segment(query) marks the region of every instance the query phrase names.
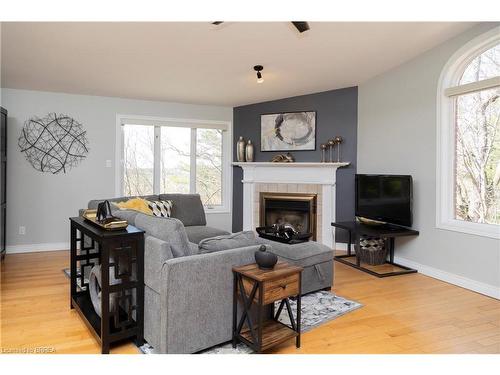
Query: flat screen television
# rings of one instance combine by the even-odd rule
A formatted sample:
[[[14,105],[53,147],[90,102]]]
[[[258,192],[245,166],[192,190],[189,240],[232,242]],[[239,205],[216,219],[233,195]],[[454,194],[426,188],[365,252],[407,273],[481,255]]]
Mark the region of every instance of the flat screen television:
[[[412,177],[409,175],[377,175],[357,174],[355,180],[356,197],[355,208],[355,216],[381,222],[393,224],[408,227],[412,227]]]

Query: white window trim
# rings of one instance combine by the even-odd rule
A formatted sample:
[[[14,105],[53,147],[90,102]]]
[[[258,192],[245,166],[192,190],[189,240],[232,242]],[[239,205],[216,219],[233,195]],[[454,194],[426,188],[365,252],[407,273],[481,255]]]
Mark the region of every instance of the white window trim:
[[[436,199],[436,227],[439,229],[450,230],[480,236],[500,239],[500,225],[474,223],[454,219],[454,177],[455,149],[454,96],[472,90],[477,91],[478,87],[485,87],[491,84],[491,80],[483,80],[471,86],[467,85],[457,86],[465,68],[477,55],[489,49],[500,41],[500,27],[496,27],[491,30],[473,39],[457,51],[448,61],[441,73],[437,89],[437,157],[436,180],[437,184]]]
[[[500,86],[500,77],[494,77],[488,79],[452,87],[445,89],[445,96],[450,97],[462,95],[493,88]]]
[[[231,213],[232,205],[232,170],[231,166],[232,154],[232,122],[228,121],[203,120],[199,119],[172,118],[149,116],[116,114],[115,143],[115,192],[116,196],[123,196],[123,191],[122,180],[124,164],[123,146],[124,142],[122,129],[122,125],[126,123],[132,123],[140,125],[151,125],[192,128],[219,129],[223,129],[222,146],[222,195],[223,205],[215,208],[204,207],[207,214],[224,214]],[[196,131],[191,131],[191,148],[196,140]],[[156,137],[157,130],[155,130],[155,142],[159,142],[159,138]],[[159,173],[160,169],[155,167],[155,173]],[[159,191],[159,186],[155,186],[155,190]],[[191,178],[193,173],[193,168],[191,168]],[[189,180],[193,184],[193,178]],[[159,160],[155,155],[155,160]],[[159,178],[157,178],[158,183],[159,185]],[[159,147],[155,149],[159,151]]]

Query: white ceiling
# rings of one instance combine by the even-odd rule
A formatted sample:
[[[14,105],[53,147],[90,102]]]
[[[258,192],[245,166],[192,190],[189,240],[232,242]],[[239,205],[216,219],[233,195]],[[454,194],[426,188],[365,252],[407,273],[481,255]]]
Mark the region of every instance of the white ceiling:
[[[300,35],[288,22],[238,23],[228,22],[216,27],[207,22],[171,22],[167,23],[2,23],[2,87],[154,100],[234,106],[357,85],[412,58],[471,27],[474,23],[330,23],[312,22],[310,31]],[[258,85],[252,67],[257,64],[263,65],[264,83]]]

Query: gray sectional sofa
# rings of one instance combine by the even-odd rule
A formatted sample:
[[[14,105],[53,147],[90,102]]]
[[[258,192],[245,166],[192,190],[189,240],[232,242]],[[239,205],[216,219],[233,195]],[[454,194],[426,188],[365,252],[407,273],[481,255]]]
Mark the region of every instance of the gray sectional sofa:
[[[228,234],[227,231],[222,230],[207,226],[205,213],[199,194],[161,194],[159,195],[148,195],[141,197],[148,200],[171,200],[173,204],[171,216],[181,221],[185,228],[186,233],[190,242],[197,244],[205,238]],[[97,208],[97,204],[103,201],[103,199],[89,201],[88,208]],[[131,197],[107,198],[111,202],[120,202],[128,200]],[[129,223],[135,220],[136,212],[132,211],[128,211],[123,215],[127,215],[132,219]]]
[[[333,283],[333,253],[331,249],[315,242],[292,245],[288,245],[257,238],[250,232],[251,236],[231,236],[227,238],[227,232],[206,226],[206,218],[199,195],[193,194],[164,194],[143,197],[150,200],[163,199],[171,199],[173,203],[172,218],[159,218],[128,210],[113,210],[113,214],[129,221],[129,223],[145,231],[145,339],[159,353],[194,353],[231,340],[232,334],[232,291],[233,285],[232,266],[254,263],[254,253],[263,243],[282,260],[305,267],[302,278],[302,293],[306,293],[331,287]],[[88,208],[95,208],[102,199],[89,202]],[[129,198],[123,197],[108,200],[113,201],[121,201]],[[206,240],[216,236],[223,236],[212,240]]]

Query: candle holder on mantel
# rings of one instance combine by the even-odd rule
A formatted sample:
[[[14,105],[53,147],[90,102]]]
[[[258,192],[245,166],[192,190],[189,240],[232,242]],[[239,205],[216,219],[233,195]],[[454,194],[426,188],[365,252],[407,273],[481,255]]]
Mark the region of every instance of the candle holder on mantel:
[[[334,139],[334,141],[337,146],[337,161],[339,164],[341,157],[340,146],[343,141],[343,138],[340,136],[336,136]]]
[[[328,145],[326,144],[322,144],[320,145],[321,151],[321,161],[322,163],[326,163],[328,161],[327,158],[327,153]]]
[[[329,151],[329,158],[328,162],[333,162],[333,149],[336,143],[334,138],[330,139],[329,138],[327,145],[328,143]]]

